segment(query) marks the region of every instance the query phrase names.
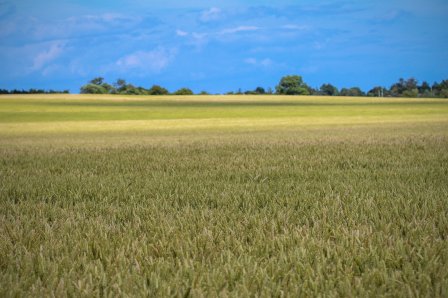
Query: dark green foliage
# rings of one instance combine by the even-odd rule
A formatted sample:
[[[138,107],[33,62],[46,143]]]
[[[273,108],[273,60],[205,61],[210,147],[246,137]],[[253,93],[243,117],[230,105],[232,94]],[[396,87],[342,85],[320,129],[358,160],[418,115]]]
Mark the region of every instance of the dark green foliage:
[[[262,87],[258,87],[254,90],[255,94],[265,94],[266,92],[264,88]]]
[[[406,80],[400,77],[399,81],[391,86],[389,92],[390,95],[396,97],[416,97],[419,95],[418,84],[417,80],[413,78],[410,78]]]
[[[431,87],[425,80],[419,87],[418,85],[418,90],[419,94],[420,94],[424,97],[430,97],[431,95]]]
[[[154,85],[148,90],[148,94],[151,95],[168,95],[169,93],[170,92],[166,89],[158,85]]]
[[[380,86],[376,86],[367,92],[367,96],[372,97],[382,97],[384,96],[386,92],[385,88],[384,88]]]
[[[93,79],[90,81],[90,84],[98,85],[102,85],[104,81],[104,78],[102,77],[98,77]]]
[[[276,87],[276,92],[277,94],[288,95],[309,95],[309,92],[308,87],[303,81],[302,77],[297,75],[290,75],[282,78],[281,79],[279,83]]]
[[[377,86],[365,93],[358,87],[343,88],[339,91],[337,87],[329,83],[324,84],[317,90],[312,88],[305,83],[300,75],[289,75],[282,78],[276,88],[276,93],[282,95],[296,95],[353,96],[388,97],[448,97],[448,80],[444,80],[439,83],[435,83],[431,87],[426,81],[419,85],[417,80],[413,78],[405,79],[401,78],[388,89],[381,86]],[[165,95],[170,94],[168,90],[158,85],[153,85],[149,90],[142,87],[136,87],[131,84],[127,84],[125,80],[119,79],[112,85],[106,83],[102,77],[98,77],[91,80],[90,83],[81,87],[81,93],[104,94],[150,95]],[[267,91],[262,87],[258,87],[254,90],[250,90],[243,92],[240,87],[237,92],[228,92],[225,94],[245,94],[249,95],[262,94],[272,94],[272,90],[270,87]],[[15,94],[38,93],[60,93],[52,90],[47,92],[42,90],[29,89],[29,91],[21,90],[15,90],[11,91],[0,89],[0,94]],[[176,95],[191,95],[194,93],[188,88],[182,88],[173,93]],[[209,94],[204,91],[200,94]],[[63,91],[65,94],[69,91]]]
[[[27,90],[22,89],[20,90],[16,89],[10,90],[4,89],[0,89],[0,94],[68,94],[70,93],[69,90],[55,90],[51,89],[47,90],[41,89],[36,89],[32,88]]]
[[[174,92],[173,94],[176,95],[192,95],[194,94],[192,90],[188,88],[180,88],[180,89]]]
[[[334,86],[330,84],[323,84],[320,88],[320,93],[321,95],[336,96],[339,94],[337,87]]]
[[[104,87],[99,85],[93,84],[88,84],[81,87],[80,92],[82,94],[106,94],[109,92]]]
[[[123,79],[117,79],[113,85],[106,83],[102,77],[98,77],[93,79],[87,84],[81,87],[80,93],[87,94],[112,94],[135,95],[164,95],[169,94],[168,90],[160,86],[155,85],[149,89],[146,89],[142,87],[137,87],[131,84],[129,84]]]
[[[116,92],[115,88],[111,85],[107,83],[102,83],[101,86],[108,92],[106,93],[112,94]]]
[[[348,89],[346,88],[342,88],[339,94],[341,96],[354,96],[358,97],[363,96],[366,94],[358,87],[353,87]]]
[[[433,94],[438,97],[448,98],[448,80],[444,80],[439,83],[434,83],[433,88],[432,86],[433,92]]]

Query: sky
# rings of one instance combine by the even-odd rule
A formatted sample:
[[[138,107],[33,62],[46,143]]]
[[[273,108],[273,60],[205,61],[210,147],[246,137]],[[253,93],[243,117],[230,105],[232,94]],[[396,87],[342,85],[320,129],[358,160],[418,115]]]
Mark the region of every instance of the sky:
[[[448,78],[448,0],[442,0],[284,0],[272,1],[260,0],[192,1],[164,0],[0,0],[0,88],[10,89],[21,88],[69,89],[71,93],[79,93],[79,87],[98,75],[112,83],[121,78],[134,85],[148,87],[158,83],[172,91],[186,86],[197,92],[204,90],[213,93],[241,90],[252,90],[259,86],[274,89],[283,75],[300,74],[306,83],[316,88],[325,83],[331,83],[339,88],[357,86],[366,91],[377,85],[388,87],[401,78],[413,78],[431,83]]]

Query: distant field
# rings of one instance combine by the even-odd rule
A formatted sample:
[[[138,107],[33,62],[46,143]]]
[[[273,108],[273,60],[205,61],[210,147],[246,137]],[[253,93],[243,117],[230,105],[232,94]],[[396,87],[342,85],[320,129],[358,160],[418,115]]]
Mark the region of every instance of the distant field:
[[[446,99],[353,98],[262,96],[169,96],[159,97],[127,96],[36,95],[32,96],[0,96],[0,296],[175,296],[400,296],[448,297],[448,103]]]

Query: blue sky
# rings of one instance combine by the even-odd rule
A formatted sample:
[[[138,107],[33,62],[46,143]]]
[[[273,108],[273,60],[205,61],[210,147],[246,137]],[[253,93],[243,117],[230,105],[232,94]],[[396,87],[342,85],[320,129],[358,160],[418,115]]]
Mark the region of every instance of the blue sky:
[[[42,88],[67,89],[76,94],[80,86],[95,76],[104,76],[110,83],[121,77],[133,84],[148,87],[154,84],[160,84],[173,91],[181,87],[189,87],[196,91],[220,92],[253,89],[258,86],[274,88],[283,75],[298,74],[313,88],[329,82],[340,88],[358,86],[365,90],[377,85],[389,86],[401,77],[414,77],[421,81],[433,82],[448,78],[448,0],[390,0],[266,1],[262,0],[190,1],[162,0],[147,1],[139,0],[0,0],[0,88]]]

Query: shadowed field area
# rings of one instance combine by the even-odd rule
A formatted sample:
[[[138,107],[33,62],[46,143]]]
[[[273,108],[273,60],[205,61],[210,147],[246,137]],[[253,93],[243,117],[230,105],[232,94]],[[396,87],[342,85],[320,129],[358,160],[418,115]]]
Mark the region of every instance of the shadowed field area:
[[[39,95],[35,96],[0,96],[0,296],[103,296],[107,295],[244,296],[448,296],[448,101],[439,99],[344,98],[262,96],[125,97],[116,96]]]

